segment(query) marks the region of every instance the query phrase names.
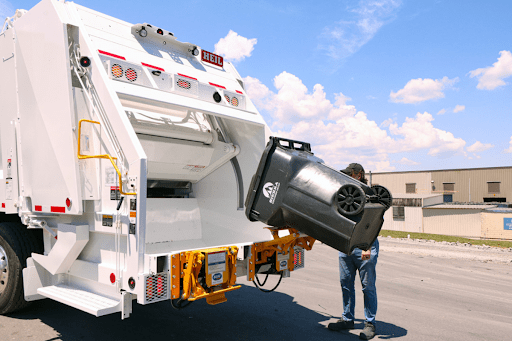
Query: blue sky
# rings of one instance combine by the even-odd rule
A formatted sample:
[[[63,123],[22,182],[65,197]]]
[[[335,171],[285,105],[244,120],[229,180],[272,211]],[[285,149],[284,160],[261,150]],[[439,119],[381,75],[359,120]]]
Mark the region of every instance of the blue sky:
[[[74,2],[132,23],[148,22],[173,32],[179,40],[195,43],[209,51],[214,51],[234,63],[245,82],[247,91],[275,134],[312,143],[313,152],[331,165],[340,168],[357,161],[373,172],[511,166],[512,146],[512,1],[440,0],[307,1],[297,0],[266,1],[132,1],[114,2],[93,0]],[[16,8],[31,9],[38,1],[0,1],[0,17],[11,16]]]

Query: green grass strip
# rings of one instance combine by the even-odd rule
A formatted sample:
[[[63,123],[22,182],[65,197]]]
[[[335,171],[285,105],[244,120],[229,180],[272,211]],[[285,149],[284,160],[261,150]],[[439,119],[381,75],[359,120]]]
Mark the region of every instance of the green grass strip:
[[[508,248],[512,248],[512,241],[494,240],[476,239],[472,239],[461,237],[434,234],[418,233],[399,231],[385,230],[381,230],[380,236],[386,237],[390,236],[393,238],[407,238],[409,234],[411,239],[418,239],[433,240],[437,242],[441,242],[443,241],[450,242],[469,243],[473,245],[485,245],[493,247]]]

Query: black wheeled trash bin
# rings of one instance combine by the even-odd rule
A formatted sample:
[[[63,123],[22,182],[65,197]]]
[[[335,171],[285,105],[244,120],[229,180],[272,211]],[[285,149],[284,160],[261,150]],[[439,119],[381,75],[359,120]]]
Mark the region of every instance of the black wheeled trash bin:
[[[338,250],[348,254],[355,248],[368,249],[377,237],[382,226],[384,213],[391,205],[392,200],[390,192],[383,186],[371,187],[355,179],[326,165],[311,152],[310,144],[276,137],[271,137],[262,156],[256,174],[253,176],[246,200],[246,216],[252,221],[259,221],[277,228],[293,228],[318,240]]]

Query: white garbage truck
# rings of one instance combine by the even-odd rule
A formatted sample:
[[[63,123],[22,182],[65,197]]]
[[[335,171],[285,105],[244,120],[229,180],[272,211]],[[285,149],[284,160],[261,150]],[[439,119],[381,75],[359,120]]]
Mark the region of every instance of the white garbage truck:
[[[0,35],[0,219],[0,313],[5,314],[23,308],[31,301],[49,298],[97,316],[120,312],[123,319],[130,316],[133,301],[144,304],[169,300],[177,309],[203,297],[211,304],[226,302],[226,293],[239,288],[237,276],[255,280],[257,273],[289,277],[292,271],[304,267],[304,251],[311,248],[316,238],[342,250],[371,244],[380,230],[387,193],[371,189],[332,169],[322,186],[335,188],[333,193],[314,194],[319,213],[298,209],[303,199],[294,192],[306,193],[311,185],[304,177],[323,178],[308,165],[288,184],[271,180],[270,158],[280,152],[285,163],[295,158],[319,165],[306,143],[272,138],[267,146],[270,130],[247,95],[242,78],[232,64],[192,43],[181,42],[169,30],[146,23],[131,24],[70,2],[44,0],[28,11],[19,10],[4,22]],[[325,210],[346,222],[345,230],[336,232],[336,223],[325,222]],[[262,204],[282,206],[266,215],[282,220],[261,216]],[[330,242],[330,229],[341,238]],[[340,190],[333,176],[344,179]],[[283,197],[288,192],[297,203]]]

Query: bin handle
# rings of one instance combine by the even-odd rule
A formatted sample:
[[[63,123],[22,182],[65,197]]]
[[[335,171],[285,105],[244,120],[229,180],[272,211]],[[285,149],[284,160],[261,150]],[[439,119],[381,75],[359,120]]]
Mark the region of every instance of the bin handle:
[[[298,150],[307,152],[311,153],[311,148],[310,143],[282,138],[280,137],[273,137],[269,137],[274,140],[277,144],[283,148],[287,149]],[[288,144],[287,146],[282,144],[281,142],[287,142]]]

